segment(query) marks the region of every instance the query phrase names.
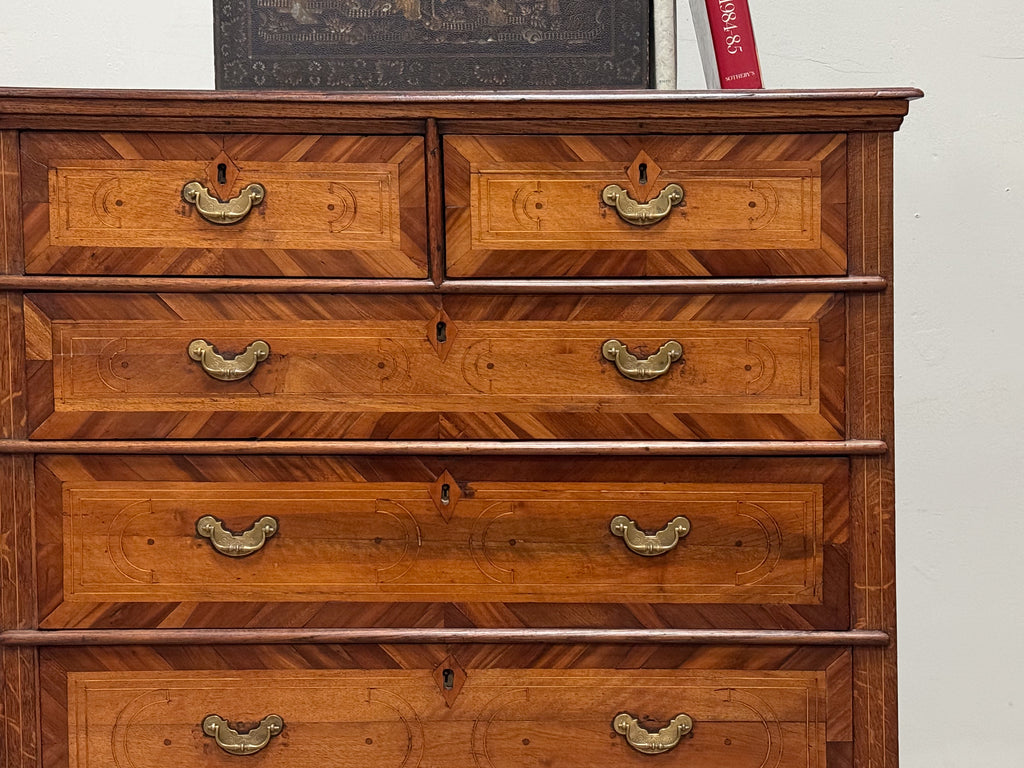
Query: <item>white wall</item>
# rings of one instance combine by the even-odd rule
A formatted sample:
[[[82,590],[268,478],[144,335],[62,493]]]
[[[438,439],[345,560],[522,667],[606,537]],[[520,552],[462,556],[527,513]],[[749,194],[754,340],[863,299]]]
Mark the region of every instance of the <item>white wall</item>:
[[[1024,491],[1024,348],[1018,328],[1024,308],[1024,249],[1013,234],[1024,219],[1024,20],[1018,0],[992,0],[986,5],[938,0],[864,0],[844,3],[750,0],[766,85],[777,88],[916,86],[925,89],[926,99],[915,103],[896,141],[897,425],[901,754],[904,768],[1017,768],[1024,763],[1024,585],[1024,515],[1020,509]],[[140,3],[136,0],[74,0],[39,2],[0,0],[0,86],[211,88],[213,83],[212,0]],[[685,0],[680,3],[680,88],[703,87]]]

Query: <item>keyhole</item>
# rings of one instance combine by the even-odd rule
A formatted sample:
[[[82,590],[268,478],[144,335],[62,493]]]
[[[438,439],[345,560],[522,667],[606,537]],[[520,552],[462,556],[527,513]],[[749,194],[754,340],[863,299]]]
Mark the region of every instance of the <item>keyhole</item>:
[[[217,167],[217,174],[218,184],[226,184],[226,164],[220,163]]]
[[[446,338],[446,323],[442,321],[437,323],[436,330],[437,341],[440,343],[445,343],[447,339]]]
[[[447,668],[442,671],[443,679],[443,688],[446,690],[453,690],[455,674],[453,669]]]
[[[642,185],[646,185],[648,181],[647,170],[647,163],[641,163],[638,168],[639,172],[639,183]]]
[[[440,500],[443,505],[448,505],[450,502],[450,484],[442,484],[441,489]]]

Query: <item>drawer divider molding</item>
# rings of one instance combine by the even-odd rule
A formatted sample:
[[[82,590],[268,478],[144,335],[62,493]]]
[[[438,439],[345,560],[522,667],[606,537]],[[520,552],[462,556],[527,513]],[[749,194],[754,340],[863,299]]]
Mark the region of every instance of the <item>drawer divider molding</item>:
[[[526,628],[503,629],[482,628],[255,628],[251,629],[136,629],[84,630],[12,630],[0,633],[0,646],[36,646],[47,647],[70,646],[128,645],[307,644],[356,644],[535,643],[568,644],[584,643],[674,645],[781,645],[884,647],[890,642],[888,632],[873,630],[812,631],[808,630],[713,630],[657,629]]]
[[[418,293],[501,295],[506,294],[542,294],[639,293],[643,294],[756,293],[810,293],[825,292],[870,293],[884,291],[889,283],[885,278],[875,275],[835,277],[751,278],[617,279],[472,279],[449,280],[387,279],[292,278],[107,276],[0,275],[0,290],[103,292],[219,293],[300,293],[304,294],[373,293],[403,294]]]
[[[465,441],[399,440],[378,441],[360,440],[34,440],[10,439],[0,441],[0,455],[21,454],[187,454],[244,455],[264,454],[309,455],[560,455],[568,453],[579,455],[758,456],[813,455],[818,456],[881,455],[888,451],[885,441],[860,439],[828,441],[734,440],[683,441],[679,440],[621,441],[592,440],[578,441],[556,440],[471,440]]]

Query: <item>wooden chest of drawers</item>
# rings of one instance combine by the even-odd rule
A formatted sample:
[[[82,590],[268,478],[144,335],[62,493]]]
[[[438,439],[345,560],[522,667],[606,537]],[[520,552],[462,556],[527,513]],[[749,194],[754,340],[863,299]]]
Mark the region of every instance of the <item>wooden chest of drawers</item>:
[[[0,749],[6,768],[130,768],[213,765],[533,768],[597,764],[772,768],[893,768],[897,765],[892,451],[891,140],[917,90],[724,94],[405,94],[377,95],[65,92],[0,90],[0,648],[2,666]]]

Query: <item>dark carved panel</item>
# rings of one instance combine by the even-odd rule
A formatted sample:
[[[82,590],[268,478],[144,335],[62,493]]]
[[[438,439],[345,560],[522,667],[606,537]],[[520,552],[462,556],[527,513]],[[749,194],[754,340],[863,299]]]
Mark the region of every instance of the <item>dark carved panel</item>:
[[[615,88],[648,87],[650,0],[214,0],[218,89],[406,90],[419,89],[581,88]]]

